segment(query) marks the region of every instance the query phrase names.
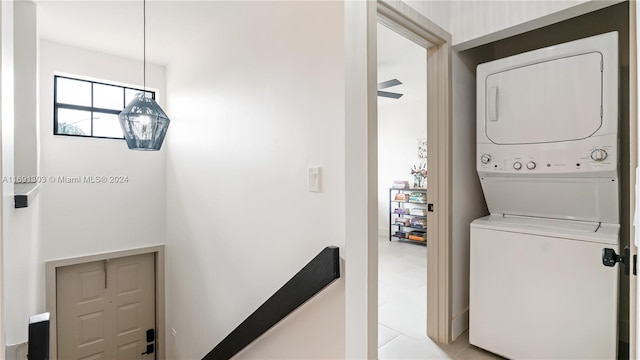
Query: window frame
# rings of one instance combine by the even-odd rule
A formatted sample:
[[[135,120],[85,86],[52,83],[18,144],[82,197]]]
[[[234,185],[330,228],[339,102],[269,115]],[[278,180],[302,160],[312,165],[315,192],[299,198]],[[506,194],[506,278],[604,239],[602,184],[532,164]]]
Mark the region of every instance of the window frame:
[[[94,84],[116,87],[122,89],[123,97],[123,109],[127,106],[126,99],[127,94],[126,90],[132,90],[138,92],[143,92],[147,94],[151,94],[151,98],[155,100],[156,96],[156,91],[147,89],[147,90],[130,86],[109,83],[101,81],[78,78],[71,76],[54,74],[53,115],[53,136],[65,136],[85,138],[111,139],[116,140],[125,140],[124,136],[120,137],[97,136],[93,135],[94,131],[94,113],[98,113],[114,115],[118,115],[123,110],[117,110],[95,107],[93,106],[94,102]],[[72,104],[58,102],[58,80],[59,78],[90,83],[91,93],[91,106],[76,105]],[[90,112],[90,122],[91,134],[85,135],[62,133],[58,132],[58,109],[65,109],[86,111]]]

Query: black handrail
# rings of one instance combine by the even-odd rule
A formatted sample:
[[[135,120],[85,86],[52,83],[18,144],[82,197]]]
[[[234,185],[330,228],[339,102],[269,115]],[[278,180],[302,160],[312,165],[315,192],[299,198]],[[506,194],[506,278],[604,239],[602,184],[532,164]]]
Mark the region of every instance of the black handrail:
[[[250,315],[205,356],[202,360],[227,360],[239,352],[256,339],[335,280],[340,277],[339,254],[338,247],[330,246],[325,248],[267,300],[255,311]]]

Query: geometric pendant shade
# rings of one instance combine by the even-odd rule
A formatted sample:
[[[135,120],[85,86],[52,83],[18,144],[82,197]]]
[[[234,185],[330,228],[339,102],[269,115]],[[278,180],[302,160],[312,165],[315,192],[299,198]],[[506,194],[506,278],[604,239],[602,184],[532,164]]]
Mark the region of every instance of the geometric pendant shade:
[[[160,150],[170,122],[168,117],[157,103],[153,99],[146,97],[141,91],[135,97],[118,116],[128,147],[130,150],[156,151]]]

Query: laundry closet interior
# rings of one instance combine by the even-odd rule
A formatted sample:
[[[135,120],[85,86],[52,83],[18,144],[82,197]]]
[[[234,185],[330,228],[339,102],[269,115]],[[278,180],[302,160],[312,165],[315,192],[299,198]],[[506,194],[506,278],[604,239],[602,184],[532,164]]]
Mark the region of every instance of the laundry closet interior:
[[[594,195],[597,203],[606,202],[608,197],[618,196],[619,205],[613,204],[604,211],[610,213],[609,209],[617,207],[618,212],[619,236],[615,248],[618,255],[630,242],[630,232],[633,214],[630,208],[631,174],[636,169],[630,169],[629,87],[629,3],[623,2],[593,12],[484,45],[460,51],[457,55],[471,73],[476,74],[476,67],[481,64],[570,42],[613,32],[617,32],[618,90],[617,99],[618,115],[617,132],[618,136],[617,153],[617,177],[609,181],[617,181],[617,193],[610,196]],[[607,269],[613,271],[618,280],[617,317],[617,344],[613,345],[619,359],[628,358],[629,330],[629,278],[624,275],[622,266]],[[489,154],[482,151],[480,144],[474,157],[478,163],[479,181],[482,176],[480,164],[490,165],[492,171],[494,166],[503,166],[513,173],[521,174],[534,171],[535,167],[542,172],[552,169],[551,161],[537,162],[526,159],[520,161],[506,160],[499,165],[486,158],[480,158]],[[504,266],[501,271],[508,272],[523,259],[512,258],[517,255],[506,250],[494,252],[495,263],[503,262]],[[476,306],[476,315],[484,310],[474,302],[472,293],[470,308],[471,317],[470,332],[471,345],[481,346],[482,341],[475,340],[481,344],[474,344],[474,305]],[[545,201],[541,201],[532,206],[540,211],[536,216],[546,217],[545,206],[549,206],[549,214],[560,206]],[[518,353],[510,353],[499,346],[491,349],[489,345],[484,349],[509,357],[518,357]],[[488,101],[497,96],[505,96],[488,84],[486,98],[482,97],[482,101]],[[595,148],[586,150],[585,161],[599,162],[601,153],[591,154]],[[471,229],[471,271],[477,271],[473,266],[474,229]],[[485,196],[488,203],[493,203],[495,208],[495,200],[500,194],[493,193],[488,198],[485,187]],[[495,117],[488,108],[486,116]],[[496,143],[508,140],[493,138]],[[571,262],[571,254],[567,254],[567,262]],[[542,311],[541,307],[527,311]],[[473,294],[474,273],[471,277]],[[573,167],[580,166],[576,162],[572,162]],[[473,98],[480,99],[476,92]],[[474,118],[468,121],[476,121],[474,110]],[[558,134],[557,138],[561,139],[563,135]],[[554,274],[559,277],[564,274]],[[558,341],[564,341],[561,336]],[[549,89],[550,93],[556,89]],[[570,214],[564,218],[571,218]],[[530,208],[525,205],[523,209]]]

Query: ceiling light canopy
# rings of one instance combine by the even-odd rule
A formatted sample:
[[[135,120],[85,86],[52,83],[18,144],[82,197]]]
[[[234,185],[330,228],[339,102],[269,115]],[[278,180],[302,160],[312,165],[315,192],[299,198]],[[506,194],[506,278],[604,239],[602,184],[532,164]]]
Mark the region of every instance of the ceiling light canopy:
[[[153,98],[145,96],[145,92],[140,92],[134,98],[118,116],[128,148],[132,150],[159,151],[161,147],[167,131],[170,121],[168,117],[162,109]],[[143,90],[146,90],[146,1],[143,0]]]

